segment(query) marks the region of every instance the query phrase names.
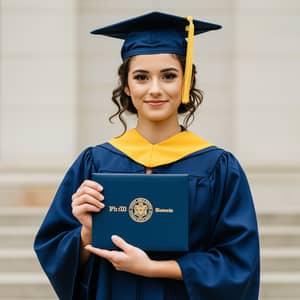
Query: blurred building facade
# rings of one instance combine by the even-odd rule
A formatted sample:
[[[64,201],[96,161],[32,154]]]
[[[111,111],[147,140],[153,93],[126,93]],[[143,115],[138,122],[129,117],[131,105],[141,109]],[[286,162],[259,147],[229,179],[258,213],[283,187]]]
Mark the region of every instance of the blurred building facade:
[[[50,204],[56,188],[69,165],[85,147],[98,144],[119,133],[122,129],[119,123],[109,124],[108,117],[115,111],[110,99],[112,90],[117,84],[117,69],[121,61],[119,52],[121,41],[101,37],[96,37],[89,34],[92,29],[129,17],[155,10],[159,10],[181,15],[188,15],[224,25],[222,30],[199,36],[195,40],[195,61],[198,71],[198,85],[204,92],[204,101],[190,129],[219,146],[227,149],[236,155],[246,170],[251,185],[257,211],[261,218],[262,228],[274,219],[273,215],[285,220],[287,228],[300,228],[290,220],[300,211],[300,117],[299,85],[300,71],[300,2],[295,0],[235,0],[209,1],[199,0],[173,1],[61,0],[42,1],[36,0],[1,0],[0,23],[0,206],[3,212],[2,218],[19,210],[20,217],[27,211],[37,214]],[[300,283],[300,266],[294,273],[298,276],[286,281]],[[291,256],[298,260],[297,251],[300,244],[295,243]],[[134,118],[128,116],[129,125],[134,126]],[[1,224],[3,233],[10,225]],[[265,279],[273,284],[272,276]],[[0,268],[0,291],[2,272]]]

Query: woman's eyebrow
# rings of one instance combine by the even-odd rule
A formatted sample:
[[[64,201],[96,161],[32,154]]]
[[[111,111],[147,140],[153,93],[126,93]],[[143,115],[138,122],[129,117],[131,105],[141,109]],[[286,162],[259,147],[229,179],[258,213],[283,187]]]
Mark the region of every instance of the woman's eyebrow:
[[[160,72],[163,73],[164,72],[168,72],[172,71],[179,72],[179,70],[178,69],[174,67],[169,67],[171,68],[166,68],[161,70]]]
[[[137,69],[133,71],[132,74],[139,73],[149,73],[149,71],[142,69]]]
[[[167,72],[173,71],[178,72],[180,71],[177,68],[173,67],[168,67],[170,68],[165,68],[159,71],[162,73]],[[137,69],[133,71],[132,70],[132,74],[139,73],[150,73],[149,71],[142,69]]]

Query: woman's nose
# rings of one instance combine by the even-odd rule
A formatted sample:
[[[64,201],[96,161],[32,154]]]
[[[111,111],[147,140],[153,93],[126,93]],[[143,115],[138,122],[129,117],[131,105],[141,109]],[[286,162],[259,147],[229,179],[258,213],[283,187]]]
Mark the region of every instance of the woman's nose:
[[[160,95],[161,93],[161,89],[160,84],[158,79],[154,78],[155,79],[152,79],[149,92],[150,92],[150,94],[154,96],[156,95]]]

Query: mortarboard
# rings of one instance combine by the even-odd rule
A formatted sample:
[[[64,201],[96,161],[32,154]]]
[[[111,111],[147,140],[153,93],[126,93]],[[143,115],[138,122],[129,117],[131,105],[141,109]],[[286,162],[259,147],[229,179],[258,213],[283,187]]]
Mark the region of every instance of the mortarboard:
[[[159,12],[152,12],[143,15],[100,28],[92,31],[91,34],[103,35],[115,38],[123,39],[124,41],[121,51],[121,55],[123,60],[136,55],[167,53],[186,56],[186,65],[184,73],[184,78],[182,98],[183,103],[189,103],[189,93],[191,82],[192,71],[193,41],[194,35],[200,34],[208,31],[220,29],[221,25],[195,20],[191,17],[182,17]]]

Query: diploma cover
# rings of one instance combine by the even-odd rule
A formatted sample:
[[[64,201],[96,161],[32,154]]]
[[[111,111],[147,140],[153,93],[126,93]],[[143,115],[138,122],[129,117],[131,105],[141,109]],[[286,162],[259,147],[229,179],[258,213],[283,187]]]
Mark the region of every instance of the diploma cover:
[[[155,251],[188,251],[188,214],[189,200],[188,175],[184,174],[125,174],[103,173],[92,173],[92,179],[103,186],[103,191],[105,208],[101,212],[93,214],[92,240],[93,246],[106,249],[116,249],[111,240],[111,236],[115,234],[121,237],[131,244],[144,250]]]

